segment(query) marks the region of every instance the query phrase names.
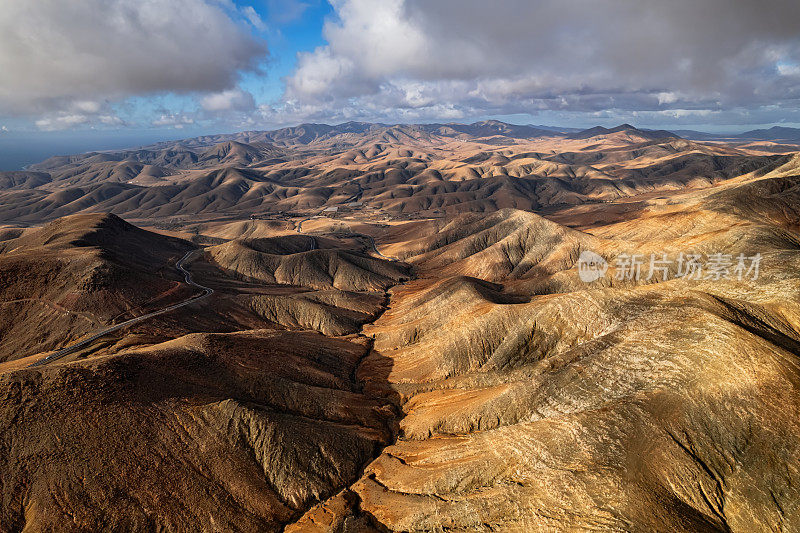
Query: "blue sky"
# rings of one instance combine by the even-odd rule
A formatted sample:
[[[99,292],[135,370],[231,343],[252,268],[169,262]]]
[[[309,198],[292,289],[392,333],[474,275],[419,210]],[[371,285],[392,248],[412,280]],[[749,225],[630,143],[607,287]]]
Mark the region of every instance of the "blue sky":
[[[260,13],[268,27],[262,34],[270,46],[271,59],[267,64],[265,77],[251,75],[244,78],[243,86],[252,92],[258,100],[278,102],[283,94],[282,78],[290,75],[296,63],[297,54],[304,51],[309,52],[325,44],[322,34],[322,27],[326,17],[332,16],[333,11],[331,6],[326,0],[302,2],[273,2],[273,9],[269,10],[270,3],[265,1],[246,3]],[[276,9],[276,4],[283,4],[283,9]],[[287,4],[295,7],[286,7]]]
[[[307,122],[337,123],[356,120],[396,123],[427,122],[467,122],[492,118],[521,123],[584,127],[630,123],[641,127],[733,132],[778,124],[796,127],[800,121],[800,4],[794,0],[641,0],[635,3],[625,0],[349,0],[85,0],[30,0],[7,3],[0,16],[0,168],[16,167],[56,153],[116,148],[201,134],[275,128]]]

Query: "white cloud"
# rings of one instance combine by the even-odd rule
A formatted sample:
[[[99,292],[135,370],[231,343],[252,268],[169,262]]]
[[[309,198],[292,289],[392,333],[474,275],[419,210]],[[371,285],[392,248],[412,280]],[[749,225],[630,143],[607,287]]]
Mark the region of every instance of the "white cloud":
[[[671,110],[666,110],[654,112],[656,114],[668,117],[671,117],[680,119],[690,117],[697,119],[704,117],[708,117],[716,112],[714,110],[702,109],[669,109]]]
[[[90,119],[87,115],[79,114],[62,114],[57,116],[40,119],[35,122],[36,127],[44,131],[54,131],[72,128],[76,126],[88,124]]]
[[[340,22],[327,21],[322,32],[329,44],[309,53],[301,53],[298,57],[298,66],[295,72],[288,80],[288,90],[291,95],[316,97],[347,96],[376,91],[382,77],[414,67],[422,67],[429,60],[425,50],[426,42],[418,27],[403,18],[403,0],[386,0],[378,3],[367,0],[337,0],[332,2],[340,17]]]
[[[679,98],[677,94],[673,92],[661,92],[656,95],[658,99],[658,104],[671,104],[676,102]]]
[[[152,121],[151,125],[158,127],[171,127],[175,129],[182,129],[186,126],[192,125],[196,122],[193,118],[185,114],[179,113],[174,114],[163,114],[156,120]]]
[[[255,69],[266,53],[265,45],[253,37],[240,14],[231,10],[231,3],[219,0],[85,0],[77,2],[58,0],[3,1],[0,14],[0,112],[8,114],[31,114],[51,112],[85,104],[87,113],[95,113],[92,102],[163,92],[221,91],[234,86],[240,72]],[[52,119],[43,119],[45,123],[52,124]]]
[[[237,88],[221,92],[208,95],[201,99],[201,107],[208,112],[240,111],[245,112],[255,110],[255,101],[251,93]]]
[[[267,28],[260,16],[255,10],[252,6],[246,6],[241,9],[242,12],[249,22],[258,30],[263,31]]]
[[[101,109],[103,104],[97,101],[84,100],[82,101],[77,101],[72,104],[72,108],[78,111],[85,113],[94,114],[98,113]]]
[[[78,101],[70,104],[62,110],[48,113],[34,122],[35,126],[41,131],[53,131],[70,129],[79,127],[90,128],[115,127],[126,125],[124,121],[116,114],[108,103],[93,101]]]
[[[562,111],[590,113],[603,110],[654,111],[675,108],[680,117],[685,109],[753,108],[800,99],[793,58],[800,57],[800,3],[793,0],[770,0],[767,7],[759,0],[644,0],[633,3],[626,0],[508,0],[489,2],[474,0],[332,0],[336,16],[325,23],[323,35],[328,44],[298,56],[297,67],[287,80],[286,99],[295,106],[318,106],[320,113],[341,116],[348,107],[367,115],[374,108],[387,117],[423,116],[445,105],[464,114],[477,113],[481,115]]]
[[[102,124],[108,126],[119,126],[124,125],[124,121],[119,117],[115,115],[106,114],[102,114],[97,117],[98,121]]]
[[[58,113],[47,115],[35,121],[35,125],[39,130],[46,131],[55,131],[71,129],[78,127],[88,127],[92,128],[101,127],[117,127],[125,125],[125,122],[119,117],[113,114],[93,114],[70,112],[58,112]]]

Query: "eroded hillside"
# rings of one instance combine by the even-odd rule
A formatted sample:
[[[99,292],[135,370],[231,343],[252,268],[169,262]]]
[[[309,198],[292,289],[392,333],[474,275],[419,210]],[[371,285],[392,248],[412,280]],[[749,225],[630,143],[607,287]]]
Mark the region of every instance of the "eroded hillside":
[[[25,173],[3,174],[0,214],[7,223],[0,233],[0,482],[0,530],[449,531],[792,531],[800,528],[800,426],[800,181],[796,154],[767,154],[741,144],[698,142],[629,127],[561,133],[489,122],[470,125],[386,126],[353,123],[209,137],[121,152],[50,159]],[[210,296],[98,338],[39,366],[30,365],[109,325],[193,298],[199,291],[177,266],[190,255],[186,268]]]
[[[766,152],[740,145],[685,140],[667,132],[638,130],[627,124],[613,129],[595,128],[575,135],[492,122],[469,125],[380,125],[351,123],[335,126],[308,125],[271,132],[247,132],[235,135],[203,137],[131,150],[56,157],[29,167],[27,172],[0,173],[0,218],[34,224],[82,211],[115,213],[130,219],[159,219],[197,217],[209,219],[247,215],[276,216],[287,212],[303,216],[357,202],[359,211],[373,211],[396,216],[421,216],[493,211],[504,208],[537,210],[604,202],[689,188],[707,187],[750,172],[766,172],[788,160],[779,149]],[[797,148],[788,144],[782,152],[789,153]]]

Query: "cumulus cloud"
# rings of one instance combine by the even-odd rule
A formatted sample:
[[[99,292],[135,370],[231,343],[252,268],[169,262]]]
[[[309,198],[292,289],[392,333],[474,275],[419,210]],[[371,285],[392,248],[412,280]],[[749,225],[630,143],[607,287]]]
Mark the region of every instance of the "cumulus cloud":
[[[324,25],[325,46],[299,56],[297,68],[287,80],[286,99],[296,106],[315,106],[332,110],[354,105],[362,110],[382,108],[389,116],[425,115],[427,110],[449,106],[464,113],[503,114],[554,111],[591,113],[611,109],[623,112],[679,110],[668,116],[683,118],[686,113],[737,108],[754,109],[782,102],[795,104],[800,97],[800,69],[795,61],[800,55],[800,4],[794,0],[644,0],[633,2],[626,0],[508,0],[493,2],[474,0],[332,0],[337,15]]]
[[[31,114],[62,111],[78,102],[164,92],[223,91],[234,86],[241,72],[256,70],[266,54],[265,45],[252,36],[243,15],[224,0],[83,0],[79,2],[65,2],[61,0],[4,1],[0,14],[0,112],[7,114]],[[42,119],[46,127],[60,123],[80,123],[81,112]]]
[[[204,110],[212,113],[234,111],[246,112],[254,110],[256,106],[254,98],[251,93],[238,88],[207,95],[201,99],[201,106]]]
[[[80,100],[70,103],[64,108],[60,110],[46,113],[34,122],[35,126],[41,131],[54,131],[70,129],[78,127],[104,128],[124,126],[125,122],[117,115],[108,102],[88,100]]]
[[[40,130],[47,131],[53,131],[67,129],[80,125],[88,124],[89,120],[88,116],[80,114],[60,114],[56,116],[39,119],[35,123]]]

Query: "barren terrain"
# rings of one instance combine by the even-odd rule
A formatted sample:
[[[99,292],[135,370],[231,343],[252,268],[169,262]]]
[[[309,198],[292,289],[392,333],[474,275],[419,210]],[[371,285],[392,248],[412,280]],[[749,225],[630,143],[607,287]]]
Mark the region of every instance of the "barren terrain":
[[[158,530],[163,531],[792,531],[800,529],[800,154],[792,141],[692,141],[667,132],[623,127],[562,133],[491,121],[469,125],[307,125],[275,131],[198,138],[129,150],[58,157],[0,177],[0,531]],[[108,333],[52,361],[42,359],[115,324],[189,300],[200,294],[177,266],[191,252],[184,267],[211,296]],[[705,270],[691,274],[676,260],[648,277],[652,260],[702,256]],[[609,266],[602,276],[587,282],[580,261],[589,251]],[[641,258],[641,277],[625,271],[631,257]],[[709,269],[714,255],[730,260],[725,271]]]

